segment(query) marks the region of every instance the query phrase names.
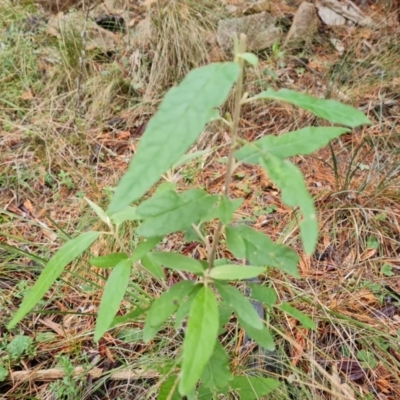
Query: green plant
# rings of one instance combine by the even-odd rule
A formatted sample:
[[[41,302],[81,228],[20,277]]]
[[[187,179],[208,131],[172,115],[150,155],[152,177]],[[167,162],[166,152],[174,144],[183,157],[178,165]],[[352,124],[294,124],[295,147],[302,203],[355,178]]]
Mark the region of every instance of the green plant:
[[[280,385],[275,379],[232,375],[229,369],[229,357],[218,339],[219,333],[233,313],[248,336],[266,350],[274,351],[274,339],[269,326],[256,311],[249,299],[231,283],[260,276],[273,267],[296,278],[300,278],[297,266],[300,257],[295,251],[284,245],[274,243],[268,236],[245,225],[234,225],[233,220],[234,214],[241,204],[243,199],[231,199],[229,189],[232,175],[239,163],[259,164],[264,168],[273,182],[280,188],[283,202],[288,206],[298,209],[299,229],[305,252],[310,255],[314,252],[318,235],[318,223],[314,205],[300,170],[287,159],[296,155],[308,155],[350,129],[342,127],[308,127],[279,136],[268,136],[251,143],[238,138],[238,130],[242,104],[258,100],[279,100],[293,104],[333,123],[353,127],[370,122],[362,112],[332,100],[321,100],[290,90],[266,90],[251,98],[243,93],[243,78],[245,62],[255,66],[258,57],[245,51],[245,38],[241,37],[240,42],[235,41],[235,62],[216,63],[191,71],[182,82],[167,93],[158,111],[149,124],[127,172],[120,181],[107,211],[86,199],[99,218],[108,228],[107,232],[92,231],[83,233],[66,243],[47,264],[38,280],[7,327],[12,329],[38,302],[71,261],[82,254],[102,235],[113,235],[120,247],[120,252],[90,259],[90,264],[102,268],[112,268],[100,304],[94,338],[97,342],[104,333],[118,324],[140,318],[146,313],[143,335],[145,343],[153,340],[164,323],[174,314],[177,328],[188,317],[187,327],[180,355],[175,364],[180,370],[173,369],[160,388],[160,399],[180,398],[177,394],[193,399],[196,388],[199,394],[210,397],[232,390],[241,392],[242,398],[256,398],[266,395]],[[160,185],[151,197],[139,201],[154,184],[174,166],[179,164],[206,126],[212,119],[220,119],[230,128],[231,140],[226,168],[224,193],[212,196],[200,188],[177,193],[175,185],[168,183]],[[126,291],[131,272],[132,265],[143,270],[159,282],[166,291],[149,305],[143,304],[124,316],[115,316]],[[154,250],[164,236],[181,230],[202,241],[209,257],[201,261],[175,253]],[[298,319],[305,328],[316,329],[316,322],[288,303],[279,303],[274,290],[254,283],[250,297],[263,304],[269,310],[274,309]],[[135,235],[143,238],[131,253],[120,239],[119,232],[122,225],[131,221],[139,222]],[[218,260],[218,250],[224,234],[229,251],[237,258],[247,262],[248,266],[231,264]],[[192,275],[193,279],[183,280],[170,288],[165,284],[163,267]],[[236,82],[234,112],[222,119],[217,110],[226,100]],[[204,233],[205,222],[219,220],[211,244]]]
[[[19,362],[23,355],[31,356],[35,354],[35,348],[33,344],[33,339],[27,336],[23,335],[16,335],[8,344],[4,337],[0,347],[0,382],[4,381],[8,375],[8,368],[10,364],[14,364]]]
[[[74,400],[79,398],[83,398],[82,388],[81,390],[75,376],[74,375],[75,369],[73,365],[69,359],[65,356],[60,356],[58,361],[60,367],[63,371],[65,375],[63,379],[54,382],[50,384],[50,389],[55,400]]]
[[[58,177],[60,180],[60,185],[64,185],[70,190],[74,188],[74,184],[71,177],[70,173],[63,170],[61,170],[58,175]]]

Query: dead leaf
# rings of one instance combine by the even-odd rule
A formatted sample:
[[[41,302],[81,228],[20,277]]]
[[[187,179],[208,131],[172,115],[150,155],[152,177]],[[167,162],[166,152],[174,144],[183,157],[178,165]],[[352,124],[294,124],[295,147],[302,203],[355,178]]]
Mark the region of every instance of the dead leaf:
[[[29,89],[27,90],[21,95],[21,99],[24,100],[30,100],[34,98],[34,96],[33,92]]]

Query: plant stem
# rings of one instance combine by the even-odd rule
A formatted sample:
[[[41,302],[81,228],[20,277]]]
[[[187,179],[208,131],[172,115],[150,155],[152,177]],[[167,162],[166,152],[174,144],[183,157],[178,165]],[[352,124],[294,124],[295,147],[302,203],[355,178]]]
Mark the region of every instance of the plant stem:
[[[246,36],[242,33],[240,36],[238,46],[235,42],[235,61],[239,64],[240,70],[238,78],[236,83],[236,87],[233,118],[231,132],[231,140],[228,158],[225,180],[224,195],[229,196],[230,185],[234,167],[234,151],[236,150],[241,109],[241,105],[243,94],[244,64],[244,60],[239,56],[246,51]],[[209,269],[213,268],[221,233],[224,225],[220,219],[215,233],[212,247],[209,256]]]

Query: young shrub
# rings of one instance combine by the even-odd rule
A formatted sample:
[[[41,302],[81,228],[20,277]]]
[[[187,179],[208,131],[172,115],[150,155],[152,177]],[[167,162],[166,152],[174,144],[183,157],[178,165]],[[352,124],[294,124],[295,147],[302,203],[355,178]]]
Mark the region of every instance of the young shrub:
[[[200,394],[225,393],[231,389],[244,393],[251,392],[254,399],[266,395],[279,386],[279,381],[271,378],[233,376],[229,370],[229,357],[217,337],[220,329],[233,312],[248,336],[267,350],[274,351],[274,339],[269,326],[250,301],[233,283],[256,277],[267,272],[267,267],[275,268],[296,278],[300,278],[297,266],[299,257],[295,251],[284,245],[275,243],[266,235],[248,226],[237,226],[232,223],[235,210],[241,205],[241,199],[231,199],[229,191],[231,178],[238,161],[261,165],[281,191],[282,201],[288,206],[298,208],[301,214],[300,234],[305,254],[314,253],[318,235],[317,217],[312,198],[308,191],[301,171],[287,159],[296,155],[310,154],[352,128],[369,122],[363,113],[351,107],[332,100],[317,99],[294,91],[284,89],[277,91],[269,89],[249,99],[243,92],[243,76],[245,63],[256,65],[258,57],[245,51],[245,36],[235,46],[235,62],[215,63],[191,71],[178,86],[172,88],[165,96],[158,111],[150,121],[128,170],[120,181],[107,211],[88,201],[97,215],[109,228],[109,233],[117,237],[121,224],[134,220],[140,223],[135,233],[143,238],[132,254],[117,253],[91,260],[92,265],[112,268],[100,305],[94,340],[98,341],[106,331],[115,326],[122,317],[114,318],[123,299],[133,264],[141,261],[141,267],[163,284],[165,292],[146,309],[146,304],[133,311],[124,320],[135,319],[146,313],[143,337],[146,342],[152,341],[170,315],[176,314],[177,323],[188,317],[187,327],[180,355],[180,374],[171,376],[162,386],[159,398],[171,398],[177,389],[181,396],[192,398],[195,390]],[[173,186],[162,186],[149,198],[141,200],[148,190],[171,168],[179,162],[199,137],[208,122],[219,117],[230,127],[231,139],[223,194],[212,195],[201,189],[177,192]],[[342,126],[310,127],[278,136],[268,136],[250,143],[238,139],[238,129],[241,107],[244,103],[263,100],[280,100],[303,108],[321,118]],[[101,232],[88,232],[80,235],[63,246],[49,262],[8,326],[10,330],[32,309],[73,258],[77,257],[100,236]],[[200,261],[180,254],[153,250],[164,236],[176,232],[190,230],[203,242],[208,253],[207,261]],[[274,307],[300,321],[305,328],[315,330],[317,325],[311,318],[287,303],[277,304],[276,294],[261,285],[252,284],[252,296],[269,308]],[[222,232],[226,237],[226,246],[236,258],[246,261],[249,265],[232,265],[215,259]],[[194,276],[194,280],[184,280],[168,288],[163,280],[163,268],[186,272]],[[218,116],[218,107],[222,106],[236,83],[234,113],[225,119]],[[201,232],[204,223],[218,218],[218,226],[210,245]]]

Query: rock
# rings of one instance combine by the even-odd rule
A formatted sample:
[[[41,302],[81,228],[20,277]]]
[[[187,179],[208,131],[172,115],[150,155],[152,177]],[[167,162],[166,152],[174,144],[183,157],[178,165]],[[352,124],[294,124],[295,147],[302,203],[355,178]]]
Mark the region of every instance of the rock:
[[[101,15],[95,19],[95,22],[101,27],[112,32],[125,32],[126,30],[126,26],[124,18],[122,16],[114,14],[103,14]]]
[[[80,0],[35,0],[35,4],[36,3],[42,6],[44,10],[49,11],[53,13],[63,12],[68,10],[71,8],[75,8],[79,6]],[[91,5],[92,1],[88,1],[86,5],[88,6]]]
[[[322,6],[318,6],[318,14],[324,24],[330,26],[336,26],[345,25],[346,23],[346,19],[334,11],[327,7]]]
[[[363,26],[369,26],[373,25],[373,20],[364,14],[352,1],[348,0],[344,0],[344,2],[340,2],[336,0],[321,0],[320,4],[317,5],[318,9],[325,7],[330,9],[344,18],[358,25]]]
[[[41,29],[45,28],[48,21],[46,18],[40,15],[31,15],[24,20],[24,24],[22,28],[22,30],[26,33],[30,32],[33,33],[38,33]]]
[[[247,45],[249,50],[254,51],[260,51],[273,45],[275,42],[280,40],[281,34],[281,29],[275,26],[276,18],[265,12],[242,17],[220,20],[218,24],[217,41],[220,47],[227,53],[232,52],[233,48],[233,37],[242,33],[246,34],[247,38]]]
[[[119,43],[119,36],[97,25],[95,21],[86,18],[85,13],[78,11],[75,12],[71,12],[67,14],[60,13],[52,17],[49,21],[47,31],[48,34],[59,37],[67,33],[74,34],[81,34],[85,31],[86,43],[86,50],[98,49],[106,53],[110,51],[115,51]]]
[[[245,15],[251,15],[256,13],[265,12],[263,11],[269,12],[271,9],[270,0],[259,0],[252,4],[248,5],[244,9],[242,13]]]
[[[284,47],[296,47],[305,42],[307,46],[310,45],[313,38],[318,29],[318,19],[315,7],[312,3],[304,2],[300,4],[300,5],[294,17],[292,25],[288,33],[284,43]]]

